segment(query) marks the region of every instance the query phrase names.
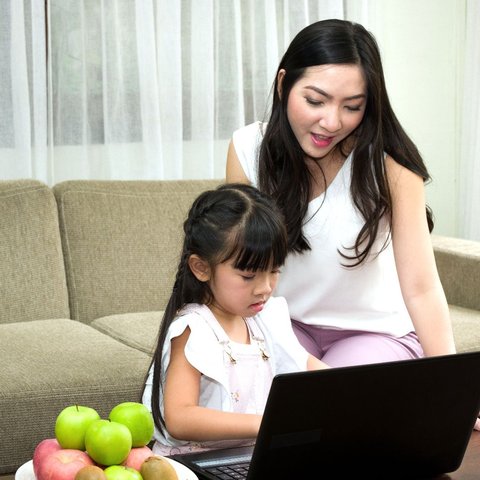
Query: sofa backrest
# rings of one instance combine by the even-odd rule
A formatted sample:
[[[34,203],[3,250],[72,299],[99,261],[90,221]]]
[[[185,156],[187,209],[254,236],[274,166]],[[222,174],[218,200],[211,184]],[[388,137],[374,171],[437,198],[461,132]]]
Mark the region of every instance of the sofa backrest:
[[[480,242],[464,239],[436,235],[432,235],[432,243],[434,248],[435,258],[440,278],[449,304],[451,304],[474,310],[480,310]]]
[[[39,181],[26,179],[0,181],[0,323],[8,323],[55,318],[67,318],[70,316],[66,280],[55,199],[50,188]]]
[[[114,314],[163,310],[170,295],[180,253],[184,220],[193,201],[202,191],[216,187],[221,180],[109,181],[76,180],[61,182],[53,187],[59,211],[59,219],[64,255],[72,318],[87,323],[97,318]]]

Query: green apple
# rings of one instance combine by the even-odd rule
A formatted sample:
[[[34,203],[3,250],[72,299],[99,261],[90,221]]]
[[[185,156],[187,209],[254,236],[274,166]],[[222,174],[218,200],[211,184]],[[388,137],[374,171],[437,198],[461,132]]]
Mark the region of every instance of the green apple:
[[[109,415],[109,420],[121,423],[128,427],[132,435],[132,447],[142,447],[148,444],[152,439],[154,431],[154,421],[151,413],[144,404],[136,402],[124,402],[115,406],[111,411]]]
[[[141,476],[140,472],[130,467],[123,466],[117,465],[112,465],[104,469],[104,472],[108,480],[142,480],[142,476]]]
[[[85,447],[88,454],[94,461],[103,466],[118,465],[125,461],[132,447],[132,436],[128,427],[120,423],[104,419],[100,419],[91,423],[86,432],[85,437]]]
[[[63,449],[70,449],[85,450],[85,432],[92,422],[101,418],[96,410],[87,406],[73,405],[65,408],[60,412],[56,419],[55,426],[55,436],[58,442]]]

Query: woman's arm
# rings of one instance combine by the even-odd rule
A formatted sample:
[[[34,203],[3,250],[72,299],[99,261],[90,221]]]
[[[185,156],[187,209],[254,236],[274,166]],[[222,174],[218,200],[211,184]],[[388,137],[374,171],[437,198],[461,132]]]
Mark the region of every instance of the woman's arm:
[[[320,360],[316,357],[310,354],[308,355],[307,364],[307,370],[316,370],[330,368],[327,364]]]
[[[190,329],[188,328],[179,336],[171,340],[171,359],[168,367],[164,392],[164,416],[168,432],[174,437],[181,440],[194,441],[220,440],[250,438],[257,437],[261,419],[260,415],[225,412],[199,406],[200,378],[202,374],[187,361],[184,352],[186,343],[190,334]]]
[[[386,157],[386,168],[392,199],[392,239],[396,265],[403,297],[423,349],[426,356],[456,353],[447,301],[438,274],[426,218],[424,184],[422,178],[394,161],[390,156]]]
[[[243,169],[239,160],[232,140],[230,142],[227,155],[226,170],[226,179],[227,183],[250,183]]]

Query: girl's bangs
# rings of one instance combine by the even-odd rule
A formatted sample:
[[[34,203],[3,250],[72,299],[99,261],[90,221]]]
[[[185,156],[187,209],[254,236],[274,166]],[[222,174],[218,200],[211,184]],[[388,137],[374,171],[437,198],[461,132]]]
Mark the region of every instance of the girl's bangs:
[[[282,266],[284,264],[287,253],[287,244],[284,235],[279,232],[273,235],[271,231],[261,236],[258,231],[249,239],[247,235],[242,238],[235,238],[230,254],[226,260],[232,259],[234,268],[241,270],[256,271],[265,271]]]

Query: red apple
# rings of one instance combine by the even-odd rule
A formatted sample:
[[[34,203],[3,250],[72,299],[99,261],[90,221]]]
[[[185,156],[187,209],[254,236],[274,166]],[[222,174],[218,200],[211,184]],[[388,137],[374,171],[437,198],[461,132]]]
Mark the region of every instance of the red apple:
[[[142,447],[135,447],[131,449],[126,459],[121,465],[127,466],[133,468],[139,472],[142,464],[147,458],[153,455],[152,451],[147,445]]]
[[[38,468],[44,461],[46,457],[52,453],[62,449],[56,438],[49,438],[41,441],[35,448],[33,455],[33,468],[35,476],[38,478]]]
[[[61,449],[48,454],[38,466],[38,471],[36,475],[37,480],[74,480],[76,473],[82,468],[88,465],[94,465],[93,461],[86,452],[80,450],[70,449]]]

